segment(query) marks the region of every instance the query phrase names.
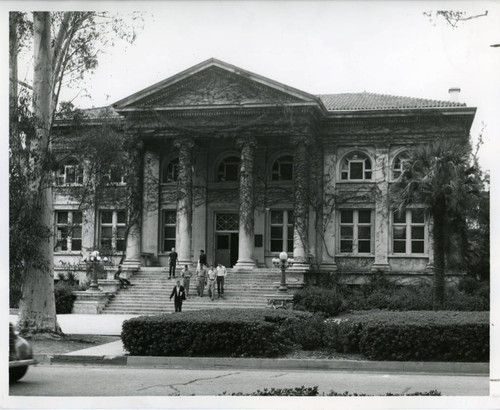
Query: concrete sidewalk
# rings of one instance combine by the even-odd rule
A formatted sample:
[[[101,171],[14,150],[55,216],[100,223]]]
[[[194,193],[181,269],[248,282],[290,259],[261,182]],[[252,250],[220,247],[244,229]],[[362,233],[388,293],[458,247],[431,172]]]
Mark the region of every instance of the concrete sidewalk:
[[[102,314],[98,315],[90,314],[58,314],[57,317],[58,322],[64,334],[83,334],[119,336],[121,334],[122,324],[124,321],[141,315],[124,315]],[[9,315],[9,321],[15,325],[17,322],[17,315]]]
[[[483,375],[489,374],[489,363],[424,362],[404,362],[318,359],[278,359],[256,358],[192,357],[167,357],[129,356],[123,347],[122,340],[64,354],[44,355],[34,355],[38,361],[45,364],[119,365],[142,367],[162,367],[192,369],[219,369],[224,368],[247,369],[285,369],[289,370],[314,369],[329,369],[336,371],[381,372],[428,373],[474,374]],[[56,316],[64,334],[120,335],[123,321],[138,315],[91,315],[65,314]],[[17,315],[10,315],[9,319],[13,323],[17,322]]]

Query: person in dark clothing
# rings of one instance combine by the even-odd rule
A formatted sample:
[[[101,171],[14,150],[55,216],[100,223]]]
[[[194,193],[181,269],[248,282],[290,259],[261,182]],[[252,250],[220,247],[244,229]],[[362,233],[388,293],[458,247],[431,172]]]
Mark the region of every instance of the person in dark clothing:
[[[176,265],[178,262],[178,255],[176,251],[175,253],[175,248],[172,248],[172,250],[170,254],[169,255],[169,279],[173,276],[175,279],[175,273]]]
[[[198,262],[199,262],[200,266],[203,265],[208,265],[207,260],[207,256],[204,252],[204,250],[200,250],[200,254]]]
[[[119,265],[117,270],[114,275],[114,279],[116,280],[116,279],[120,281],[120,288],[125,289],[126,289],[130,286],[134,286],[129,280],[125,278],[121,278],[120,275],[122,271],[122,269],[121,265]]]
[[[174,296],[174,300],[175,312],[181,312],[182,310],[182,303],[184,299],[185,301],[185,292],[184,287],[180,284],[180,280],[177,280],[176,285],[173,289],[170,296],[170,301]]]

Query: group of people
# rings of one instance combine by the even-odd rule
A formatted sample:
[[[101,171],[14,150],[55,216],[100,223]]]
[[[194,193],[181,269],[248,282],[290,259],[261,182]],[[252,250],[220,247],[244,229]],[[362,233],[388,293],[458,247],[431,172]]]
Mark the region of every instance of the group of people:
[[[201,249],[196,270],[196,288],[197,296],[203,297],[205,286],[208,285],[208,295],[211,300],[215,300],[215,284],[217,284],[217,291],[219,299],[224,297],[224,280],[227,273],[226,268],[220,263],[215,267],[212,265],[208,266],[207,259],[207,255]],[[190,285],[191,274],[188,265],[184,265],[184,269],[180,273],[182,280],[182,286],[181,280],[177,280],[176,284],[171,292],[170,299],[174,298],[175,312],[181,312],[182,308],[182,302],[188,298]],[[169,255],[169,275],[168,279],[175,278],[175,270],[178,263],[178,255],[175,251],[174,247]]]

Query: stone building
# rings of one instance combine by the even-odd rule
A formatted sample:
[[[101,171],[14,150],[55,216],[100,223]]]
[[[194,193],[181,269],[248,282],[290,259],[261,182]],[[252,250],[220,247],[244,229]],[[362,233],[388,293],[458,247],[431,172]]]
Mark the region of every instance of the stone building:
[[[125,268],[133,270],[146,263],[167,267],[170,248],[176,248],[181,263],[196,264],[200,250],[206,251],[210,263],[220,262],[236,271],[272,267],[272,258],[285,249],[294,260],[293,269],[299,272],[325,270],[342,272],[351,277],[381,270],[393,275],[424,275],[431,272],[433,257],[429,220],[419,207],[408,209],[404,215],[395,215],[388,200],[389,185],[400,174],[407,152],[412,146],[445,137],[467,139],[476,110],[461,103],[367,93],[312,95],[220,61],[210,59],[115,103],[103,111],[123,122],[128,135],[139,137],[142,169],[136,170],[144,182],[148,175],[155,181],[142,191],[144,204],[141,221],[131,226],[127,241],[125,235],[128,218],[127,209],[101,209],[80,212],[76,202],[61,191],[69,186],[81,184],[84,166],[72,157],[58,170],[54,195],[55,227],[59,237],[54,261],[78,261],[85,249],[106,244],[117,253],[126,250]],[[117,176],[113,189],[127,184]],[[89,125],[98,125],[99,119],[95,117],[87,120]],[[64,120],[55,125],[64,130]],[[71,233],[66,229],[71,224]]]

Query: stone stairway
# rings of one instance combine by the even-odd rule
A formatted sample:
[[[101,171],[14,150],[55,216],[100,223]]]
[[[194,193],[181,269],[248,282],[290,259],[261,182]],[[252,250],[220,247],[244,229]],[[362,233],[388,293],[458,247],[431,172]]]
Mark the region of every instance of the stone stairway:
[[[228,273],[225,279],[224,298],[212,300],[208,297],[208,289],[206,285],[203,297],[197,297],[196,292],[196,275],[191,276],[190,293],[188,298],[183,304],[183,311],[219,308],[264,308],[268,307],[266,295],[274,293],[279,285],[280,273],[277,269],[258,269],[251,271],[235,271],[227,268]],[[168,271],[160,267],[143,267],[129,280],[135,286],[120,290],[110,301],[104,310],[102,314],[141,314],[145,315],[174,312],[174,307],[173,299],[169,300],[171,292],[176,282],[174,279],[168,280]]]

